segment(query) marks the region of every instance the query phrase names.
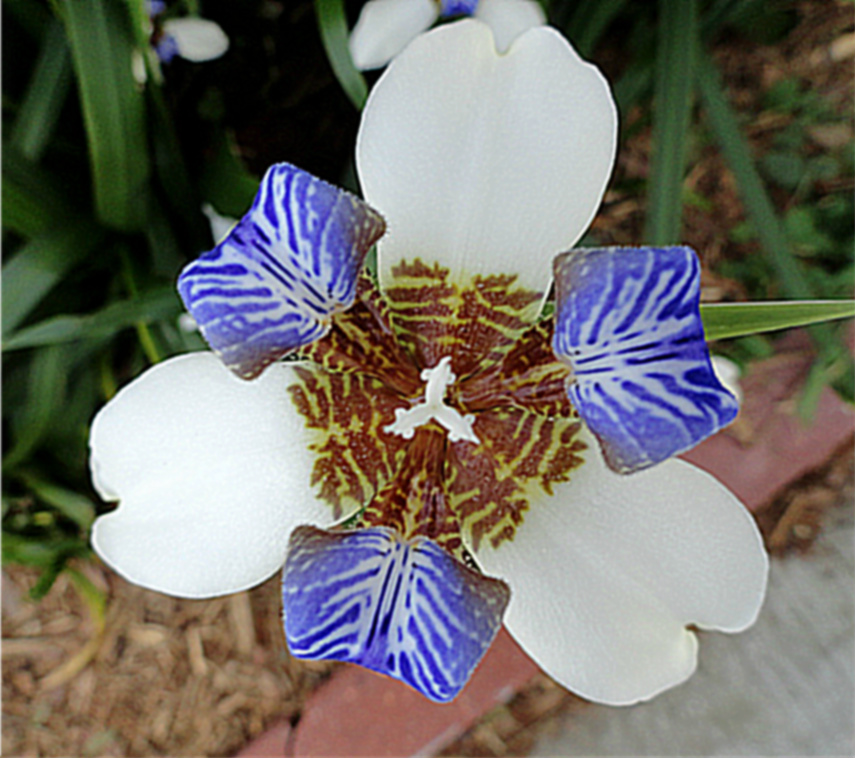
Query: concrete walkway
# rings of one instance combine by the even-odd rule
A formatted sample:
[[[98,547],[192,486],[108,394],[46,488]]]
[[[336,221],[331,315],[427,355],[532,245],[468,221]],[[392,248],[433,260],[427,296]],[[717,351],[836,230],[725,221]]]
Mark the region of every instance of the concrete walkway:
[[[849,503],[828,511],[823,532],[808,554],[773,560],[767,600],[758,622],[750,631],[737,636],[709,633],[701,637],[699,670],[689,682],[645,704],[624,709],[590,706],[562,718],[558,733],[542,738],[529,755],[538,756],[607,755],[855,755],[855,600],[853,596],[853,507]]]

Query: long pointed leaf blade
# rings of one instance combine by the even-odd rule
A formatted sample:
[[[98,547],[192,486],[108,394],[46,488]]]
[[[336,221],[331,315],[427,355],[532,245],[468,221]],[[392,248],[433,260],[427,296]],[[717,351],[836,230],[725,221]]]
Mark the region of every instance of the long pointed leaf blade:
[[[701,305],[701,315],[704,325],[705,336],[710,341],[744,336],[764,332],[805,326],[837,319],[855,317],[855,300],[807,300],[805,301],[707,304]]]
[[[679,243],[683,214],[682,192],[685,169],[686,148],[690,124],[693,90],[692,72],[695,66],[698,17],[696,0],[659,0],[660,17],[657,55],[651,166],[648,188],[648,207],[644,238],[648,244],[666,245]]]
[[[53,20],[46,31],[39,56],[29,85],[11,133],[11,143],[29,160],[38,160],[51,137],[72,80],[71,62],[61,23],[57,20]]]
[[[173,287],[169,286],[149,292],[139,298],[112,303],[99,311],[88,315],[64,315],[56,316],[20,330],[4,340],[3,352],[48,345],[53,345],[76,340],[110,337],[120,330],[168,318],[177,318],[183,308]]]
[[[710,126],[716,137],[726,160],[737,181],[741,199],[756,231],[769,260],[781,281],[786,293],[790,297],[808,299],[812,294],[810,287],[790,249],[783,226],[776,213],[773,204],[754,164],[750,149],[724,91],[718,71],[708,55],[704,54],[698,56],[697,82],[705,107]]]
[[[88,254],[103,238],[103,231],[91,221],[87,219],[62,226],[30,239],[3,267],[2,329],[4,336],[14,331],[68,271],[85,258]]]
[[[364,77],[353,64],[348,45],[348,32],[343,0],[315,0],[315,9],[322,41],[335,76],[349,98],[357,109],[361,110],[366,101],[368,90]]]
[[[98,218],[107,225],[125,231],[133,231],[142,227],[145,217],[145,187],[149,172],[149,167],[143,93],[132,77],[132,59],[135,49],[130,19],[126,7],[111,0],[57,0],[63,13],[77,81],[86,129],[94,184],[95,202]]]

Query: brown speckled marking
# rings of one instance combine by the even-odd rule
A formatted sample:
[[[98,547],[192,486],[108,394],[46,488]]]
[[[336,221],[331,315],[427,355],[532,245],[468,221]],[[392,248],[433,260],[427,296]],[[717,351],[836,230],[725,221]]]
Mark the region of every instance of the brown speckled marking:
[[[361,507],[361,524],[390,526],[407,538],[425,535],[461,558],[466,543],[476,550],[485,538],[494,546],[512,538],[532,500],[551,494],[554,483],[567,481],[583,460],[584,445],[578,438],[580,422],[565,393],[570,370],[556,359],[551,348],[551,322],[532,323],[531,308],[540,295],[514,287],[515,276],[476,277],[471,287],[461,289],[448,281],[448,272],[436,265],[429,267],[417,260],[394,268],[395,283],[387,289],[388,306],[368,276],[361,279],[356,303],[348,312],[337,315],[327,337],[299,352],[309,362],[296,370],[301,381],[290,388],[296,407],[319,437],[312,445],[318,456],[312,478],[322,497],[333,505],[337,517]],[[474,431],[481,443],[450,442],[445,431],[433,421],[418,428],[410,440],[383,430],[394,421],[394,411],[421,401],[424,391],[420,370],[433,367],[448,354],[457,378],[444,401],[462,414],[475,414]]]
[[[463,289],[448,281],[448,270],[437,266],[429,267],[418,261],[410,264],[403,262],[391,270],[396,282],[385,291],[390,307],[390,321],[401,342],[416,358],[421,366],[433,367],[445,356],[451,356],[454,373],[461,379],[498,361],[507,352],[530,323],[527,317],[532,307],[541,298],[540,294],[514,286],[516,276],[475,277],[471,287]]]

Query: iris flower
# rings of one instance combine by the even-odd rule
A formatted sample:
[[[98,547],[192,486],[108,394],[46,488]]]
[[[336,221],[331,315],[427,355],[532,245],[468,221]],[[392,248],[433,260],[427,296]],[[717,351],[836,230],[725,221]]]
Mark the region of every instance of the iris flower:
[[[438,20],[462,15],[474,17],[490,26],[493,31],[498,52],[505,52],[513,40],[528,28],[547,23],[544,13],[537,0],[368,0],[363,7],[348,44],[355,66],[362,70],[381,68],[397,55],[417,36],[428,29]]]
[[[92,539],[99,556],[132,582],[172,595],[203,598],[251,588],[283,567],[283,618],[289,647],[297,657],[351,661],[402,680],[436,701],[448,701],[463,687],[502,623],[547,674],[585,698],[615,705],[642,701],[688,678],[696,666],[696,628],[738,632],[754,622],[764,595],[768,562],[754,521],[735,497],[706,472],[672,457],[733,419],[737,403],[713,375],[698,315],[698,260],[689,248],[572,249],[598,208],[614,159],[618,119],[607,83],[554,29],[541,26],[525,32],[500,56],[488,26],[467,19],[419,36],[390,66],[368,97],[355,154],[364,201],[285,163],[269,169],[251,210],[215,248],[184,268],[178,290],[214,351],[182,355],[156,365],[120,391],[96,417],[91,432],[92,474],[99,493],[120,506],[95,522]],[[377,277],[362,271],[365,255],[377,243]],[[555,313],[542,311],[554,275]]]
[[[170,63],[176,56],[192,62],[204,62],[218,58],[225,54],[229,47],[229,39],[220,26],[214,22],[197,16],[170,18],[156,24],[154,47],[155,52],[162,63]],[[166,11],[166,3],[161,0],[148,0],[148,14],[152,21]]]

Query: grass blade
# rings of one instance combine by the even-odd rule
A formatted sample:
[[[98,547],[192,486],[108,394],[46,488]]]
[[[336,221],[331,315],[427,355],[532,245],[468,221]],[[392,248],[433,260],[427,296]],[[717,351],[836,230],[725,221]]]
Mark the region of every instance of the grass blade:
[[[124,231],[134,231],[142,228],[145,218],[145,187],[149,172],[149,166],[143,94],[133,78],[131,65],[134,47],[130,20],[125,6],[110,0],[55,0],[63,14],[78,86],[87,135],[97,214],[103,224]]]
[[[700,307],[706,338],[711,341],[809,325],[837,319],[855,317],[855,300],[833,300],[817,301],[702,304]]]
[[[22,407],[20,415],[14,421],[12,438],[15,440],[11,450],[3,457],[3,470],[9,470],[26,460],[42,439],[51,425],[60,414],[66,392],[66,386],[68,374],[67,363],[68,355],[63,346],[53,346],[38,351],[34,356],[29,368],[29,372],[26,404]]]
[[[610,24],[623,9],[626,4],[626,0],[586,0],[576,4],[572,15],[566,24],[562,24],[559,19],[558,24],[563,26],[565,34],[582,57],[587,58],[591,56],[598,42]]]
[[[84,530],[88,530],[95,518],[95,508],[90,499],[78,493],[45,480],[27,471],[21,473],[21,478],[25,485],[32,490],[39,499],[52,506],[63,515],[73,521]]]
[[[209,159],[203,168],[200,180],[200,188],[204,199],[212,205],[219,214],[239,219],[244,215],[253,202],[259,186],[259,180],[248,172],[239,158],[234,142],[226,130],[218,129],[213,135]]]
[[[313,0],[322,41],[334,74],[350,100],[359,111],[364,105],[368,91],[365,79],[353,64],[348,45],[349,34],[343,0]]]
[[[811,299],[812,292],[795,258],[791,253],[784,229],[754,163],[749,146],[740,128],[737,118],[728,101],[722,85],[720,76],[712,60],[702,52],[699,56],[696,79],[710,126],[735,177],[746,212],[768,258],[783,286],[785,295],[792,298]]]
[[[75,265],[82,261],[103,240],[103,231],[90,220],[86,219],[67,224],[30,239],[2,268],[3,289],[2,308],[2,327],[4,335],[11,333]]]
[[[30,83],[11,132],[11,145],[25,157],[34,161],[38,160],[47,145],[65,101],[72,79],[72,71],[70,57],[62,26],[55,18],[48,26]]]
[[[69,200],[63,193],[57,177],[45,171],[41,166],[26,158],[10,145],[3,152],[2,175],[2,221],[4,230],[12,231],[25,238],[44,233],[54,228],[75,212]]]
[[[27,348],[58,344],[83,339],[94,339],[112,336],[120,330],[169,318],[177,318],[183,309],[173,286],[169,285],[148,292],[138,298],[113,303],[94,313],[86,315],[60,315],[22,329],[4,340],[3,351],[7,352]]]
[[[657,53],[650,175],[648,186],[648,205],[644,238],[648,244],[667,245],[679,242],[682,225],[682,191],[685,169],[686,148],[690,124],[693,93],[693,73],[696,57],[698,16],[697,0],[659,0],[659,33]]]
[[[4,0],[3,5],[4,15],[8,12],[27,34],[35,39],[40,39],[51,19],[50,13],[40,4],[34,3],[30,0]]]

